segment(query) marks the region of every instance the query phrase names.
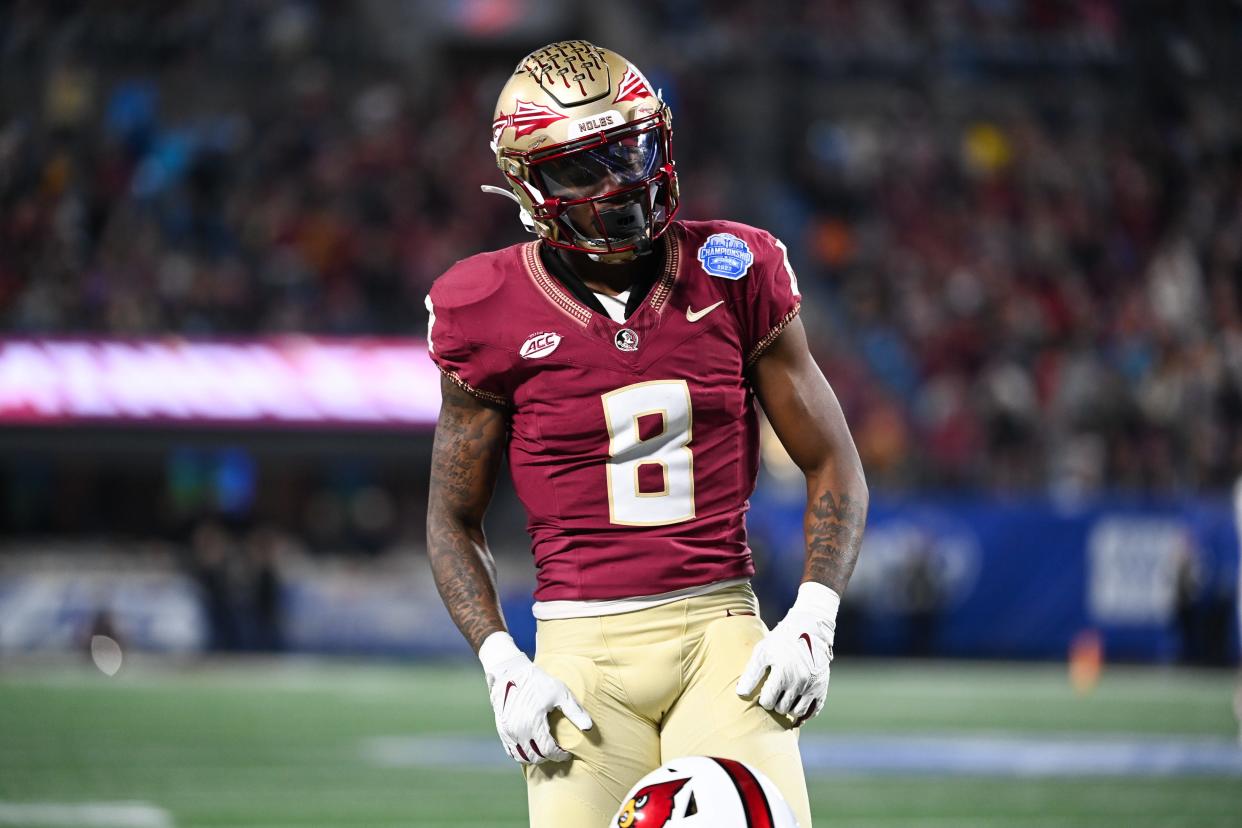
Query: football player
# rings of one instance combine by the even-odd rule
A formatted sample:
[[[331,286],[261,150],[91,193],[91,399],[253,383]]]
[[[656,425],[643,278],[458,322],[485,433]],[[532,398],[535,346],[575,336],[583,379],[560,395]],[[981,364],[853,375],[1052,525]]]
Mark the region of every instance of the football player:
[[[798,284],[782,244],[763,230],[728,221],[677,221],[678,185],[672,152],[670,111],[639,70],[619,55],[580,40],[542,47],[522,60],[499,95],[490,144],[509,189],[489,188],[513,198],[538,240],[462,260],[435,282],[428,297],[429,349],[442,374],[442,404],[434,443],[428,518],[428,551],[436,582],[447,609],[482,661],[500,737],[509,756],[524,766],[532,826],[603,826],[634,782],[670,758],[702,753],[747,762],[775,781],[804,828],[811,825],[797,729],[822,709],[828,684],[837,608],[858,554],[868,497],[860,462],[837,399],[810,355],[800,319]],[[807,481],[806,564],[795,604],[771,632],[759,618],[744,519],[759,467],[757,400]],[[507,634],[482,523],[504,454],[526,510],[536,570],[537,648],[533,664]]]

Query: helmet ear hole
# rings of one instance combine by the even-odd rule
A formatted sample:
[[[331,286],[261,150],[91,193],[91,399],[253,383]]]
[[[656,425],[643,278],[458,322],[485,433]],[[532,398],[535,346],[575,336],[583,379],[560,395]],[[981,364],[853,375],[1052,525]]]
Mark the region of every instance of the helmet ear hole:
[[[685,813],[685,816],[697,815],[698,811],[697,802],[693,792],[692,792],[688,801]]]

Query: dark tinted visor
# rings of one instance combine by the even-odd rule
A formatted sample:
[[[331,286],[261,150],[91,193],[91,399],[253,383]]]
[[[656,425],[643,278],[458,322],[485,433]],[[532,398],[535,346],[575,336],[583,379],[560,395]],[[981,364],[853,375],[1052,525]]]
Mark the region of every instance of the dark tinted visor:
[[[537,168],[547,195],[568,200],[593,197],[615,189],[640,183],[651,176],[664,162],[660,133],[656,130],[649,130],[617,138],[608,143],[550,160],[538,163]]]

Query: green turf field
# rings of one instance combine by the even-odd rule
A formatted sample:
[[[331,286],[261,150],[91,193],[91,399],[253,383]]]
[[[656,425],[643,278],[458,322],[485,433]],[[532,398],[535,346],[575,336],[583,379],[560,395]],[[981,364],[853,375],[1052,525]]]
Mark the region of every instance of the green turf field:
[[[475,826],[525,826],[523,787],[516,769],[491,760],[492,723],[481,677],[475,668],[390,666],[344,662],[292,661],[173,667],[156,663],[129,665],[113,680],[88,668],[0,665],[0,825],[276,826]],[[1234,751],[1237,728],[1232,714],[1233,674],[1113,668],[1092,696],[1076,698],[1057,666],[953,664],[882,664],[842,660],[835,668],[828,711],[806,727],[805,739],[830,746],[854,734],[974,734],[991,737],[1183,739]],[[809,774],[816,825],[1059,828],[1066,826],[1242,826],[1242,775],[1221,773],[1189,776],[1050,776],[857,773],[820,769]],[[463,743],[490,758],[474,762],[467,751],[408,763],[376,761],[373,745],[413,737]],[[145,809],[128,822],[111,810],[118,802]],[[71,803],[90,803],[99,811],[55,811]]]

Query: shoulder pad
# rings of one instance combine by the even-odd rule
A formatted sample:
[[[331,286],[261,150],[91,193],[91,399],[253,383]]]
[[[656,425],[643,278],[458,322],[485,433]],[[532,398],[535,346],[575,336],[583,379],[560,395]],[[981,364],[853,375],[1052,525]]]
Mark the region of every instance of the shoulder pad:
[[[711,221],[691,221],[679,222],[686,233],[686,237],[689,242],[696,246],[712,236],[719,234],[727,234],[735,236],[749,243],[772,245],[774,240],[771,234],[764,230],[744,223],[725,220],[715,220]]]
[[[735,283],[739,290],[752,281],[759,270],[770,266],[773,258],[779,259],[784,256],[775,238],[766,231],[739,222],[723,221],[684,222],[686,250],[700,273],[714,277],[725,283]]]
[[[524,266],[521,262],[521,244],[500,250],[473,255],[457,262],[433,282],[430,291],[431,300],[436,307],[448,309],[466,307],[483,302],[501,289],[508,275]]]

